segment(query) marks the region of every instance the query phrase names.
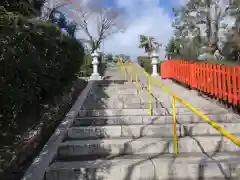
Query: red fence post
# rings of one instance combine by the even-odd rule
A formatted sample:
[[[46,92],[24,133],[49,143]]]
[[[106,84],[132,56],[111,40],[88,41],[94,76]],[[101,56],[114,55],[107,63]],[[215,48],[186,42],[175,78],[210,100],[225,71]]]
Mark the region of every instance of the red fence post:
[[[210,95],[211,95],[215,94],[213,92],[214,87],[213,82],[213,66],[211,63],[209,66],[209,73],[210,71],[209,76],[210,90]]]
[[[196,89],[197,87],[197,64],[196,63],[192,63],[190,69],[189,74],[190,80],[190,84],[193,89]],[[193,75],[190,74],[193,73]]]
[[[209,64],[206,64],[206,86],[207,86],[206,90],[209,95],[210,93],[210,77],[209,79],[210,75],[210,69]]]
[[[222,85],[223,93],[222,91],[223,95],[223,100],[227,100],[227,96],[226,83],[226,67],[224,66],[222,66]]]
[[[217,73],[217,66],[215,63],[213,66],[213,82],[214,86],[212,87],[214,87],[213,94],[215,97],[218,97],[218,90],[217,83],[218,85],[217,80],[217,76],[218,78]]]
[[[232,95],[233,99],[233,104],[236,105],[237,105],[238,100],[237,91],[237,72],[236,74],[237,68],[235,67],[233,67],[232,76],[232,84],[233,92],[232,90],[233,94],[233,97]]]
[[[240,67],[236,68],[238,69],[237,76],[237,89],[238,99],[238,103],[240,103]]]
[[[203,92],[207,93],[206,92],[206,64],[204,63],[202,63],[202,73],[203,77],[202,82],[203,88],[202,86]]]
[[[240,101],[240,67],[231,67],[222,65],[210,64],[203,62],[197,62],[193,63],[185,60],[167,60],[161,64],[161,73],[162,79],[167,78],[171,78],[177,81],[185,84],[192,88],[194,88],[213,96],[219,99],[227,100],[229,104],[237,105]]]
[[[222,65],[217,65],[217,70],[218,74],[217,72],[218,80],[217,79],[218,88],[218,94],[217,98],[222,99],[223,97],[223,91],[222,82],[223,72],[221,66]]]
[[[231,68],[230,67],[226,67],[227,79],[227,91],[228,103],[232,103],[232,91],[231,76]]]

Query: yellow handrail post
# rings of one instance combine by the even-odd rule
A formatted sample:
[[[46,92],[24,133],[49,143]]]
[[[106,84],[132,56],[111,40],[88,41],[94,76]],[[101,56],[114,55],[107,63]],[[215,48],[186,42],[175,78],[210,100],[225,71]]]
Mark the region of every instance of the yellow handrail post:
[[[152,106],[152,99],[151,86],[151,78],[149,75],[148,80],[148,92],[149,106],[149,114],[151,117],[153,113]]]
[[[123,61],[121,59],[121,65],[123,73],[123,76],[125,77],[123,77],[125,81],[127,80],[127,76],[126,67],[124,65]]]
[[[118,64],[124,76],[124,72],[120,61],[120,58],[117,58]]]
[[[129,72],[130,76],[129,79],[130,77],[130,82],[134,82],[133,81],[132,73],[133,75],[132,65],[133,64],[129,63]]]
[[[127,73],[125,68],[124,75],[124,79],[126,82],[127,78]]]
[[[124,80],[125,78],[126,71],[124,66],[122,62],[121,63],[121,67],[123,75]]]
[[[177,157],[179,155],[178,142],[177,130],[176,113],[177,115],[176,108],[176,101],[177,101],[182,104],[197,115],[199,117],[202,119],[214,128],[224,136],[235,144],[240,147],[240,140],[228,131],[220,126],[217,122],[211,121],[207,116],[203,114],[195,108],[190,104],[176,95],[176,94],[172,92],[163,84],[155,79],[152,79],[150,75],[145,71],[141,68],[137,66],[135,66],[135,71],[137,68],[137,73],[141,72],[141,75],[143,75],[147,78],[148,82],[148,89],[149,111],[148,113],[151,117],[153,113],[152,104],[152,103],[151,82],[158,86],[159,87],[164,91],[170,95],[171,95],[172,99],[172,111],[173,125],[174,151]],[[139,87],[139,83],[141,83],[142,82],[138,81],[139,76],[138,75],[140,74],[136,74],[136,87]],[[127,73],[127,67],[124,67],[125,77],[127,80],[127,75],[130,75],[130,72]],[[140,92],[140,88],[138,88],[138,93]],[[124,66],[123,63],[122,66]],[[132,66],[134,65],[133,63]]]
[[[136,83],[137,94],[138,92],[139,94],[139,90],[138,77],[138,72],[136,72],[136,77],[135,75],[136,79],[135,77]]]
[[[173,130],[174,146],[174,151],[177,157],[179,155],[178,146],[178,141],[177,132],[177,128],[176,113],[176,100],[174,96],[172,96],[172,112],[173,126]]]

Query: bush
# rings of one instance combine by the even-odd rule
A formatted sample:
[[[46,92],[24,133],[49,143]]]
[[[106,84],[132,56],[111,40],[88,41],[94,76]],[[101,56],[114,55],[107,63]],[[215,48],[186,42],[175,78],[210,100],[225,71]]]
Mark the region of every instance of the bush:
[[[25,106],[44,99],[48,96],[54,96],[58,93],[60,93],[63,87],[74,79],[76,74],[79,70],[83,62],[84,52],[82,45],[73,38],[63,35],[55,25],[41,21],[30,21],[24,18],[5,13],[1,15],[0,34],[0,97],[1,101],[0,106],[0,128],[12,126],[12,123],[17,124],[15,121],[19,113],[23,111]]]
[[[80,69],[79,75],[82,76],[86,77],[91,75],[92,71],[92,58],[90,54],[86,54],[84,57],[84,62]]]
[[[140,56],[136,59],[138,59],[138,62],[141,67],[145,69],[145,71],[149,73],[150,75],[152,73],[152,69],[151,60],[148,58],[150,57]]]

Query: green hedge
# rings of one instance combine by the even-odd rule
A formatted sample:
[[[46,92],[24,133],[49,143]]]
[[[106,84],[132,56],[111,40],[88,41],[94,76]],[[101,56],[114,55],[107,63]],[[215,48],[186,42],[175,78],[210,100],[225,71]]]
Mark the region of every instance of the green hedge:
[[[0,114],[0,129],[4,128],[13,124],[17,124],[16,120],[19,113],[23,112],[25,106],[44,99],[49,96],[53,96],[61,92],[62,88],[74,79],[82,64],[83,64],[84,50],[82,46],[79,42],[72,38],[62,34],[58,28],[54,25],[43,21],[30,21],[24,18],[1,12],[0,31]]]
[[[150,61],[149,57],[145,56],[140,56],[136,59],[138,59],[138,63],[141,67],[145,69],[145,71],[149,73],[150,75],[152,72],[152,68],[151,59]],[[161,70],[160,68],[160,64],[162,63],[161,61],[158,65],[158,72],[161,73],[160,70]]]
[[[150,58],[145,56],[140,56],[137,58],[138,62],[138,63],[141,67],[145,69],[145,71],[149,73],[150,75],[152,72],[152,67]]]
[[[92,58],[90,54],[86,54],[84,57],[84,62],[80,69],[79,75],[82,76],[86,77],[91,75],[92,71]]]

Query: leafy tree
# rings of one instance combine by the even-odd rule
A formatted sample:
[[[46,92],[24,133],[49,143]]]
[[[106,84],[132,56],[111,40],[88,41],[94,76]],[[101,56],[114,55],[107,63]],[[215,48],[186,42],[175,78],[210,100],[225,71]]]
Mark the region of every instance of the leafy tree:
[[[179,44],[178,44],[176,39],[172,38],[168,43],[165,49],[166,53],[166,54],[167,59],[177,58],[175,57],[180,56],[180,49]]]
[[[51,20],[53,23],[57,24],[60,29],[64,29],[72,38],[73,36],[74,38],[75,34],[77,27],[76,23],[67,21],[66,17],[62,12],[58,11],[56,11]]]
[[[141,67],[145,69],[145,71],[149,73],[150,75],[152,72],[152,68],[151,61],[148,56],[139,56],[138,58],[137,56],[138,63]]]
[[[235,25],[238,30],[240,29],[240,1],[238,0],[231,0],[229,6],[229,14],[234,17],[235,17],[236,21]]]
[[[175,14],[174,28],[175,27],[183,36],[192,36],[194,37],[199,36],[201,37],[201,41],[208,46],[211,51],[209,51],[213,54],[217,49],[221,53],[221,49],[219,46],[219,41],[220,41],[219,37],[220,23],[222,19],[228,15],[229,6],[228,6],[225,1],[225,9],[221,4],[222,1],[218,0],[191,0],[186,3],[186,5],[174,10]],[[206,29],[204,33],[203,31],[204,36],[203,37],[199,34],[201,34],[201,29]]]
[[[113,62],[114,59],[112,54],[107,54],[106,59],[107,62]]]
[[[61,12],[57,11],[56,13],[55,11],[55,16],[52,17],[51,21],[52,21],[57,24],[60,29],[68,27],[67,26],[67,21],[65,15]]]
[[[232,29],[231,33],[228,33],[226,37],[227,37],[227,40],[224,45],[223,49],[223,53],[226,59],[229,60],[233,61],[240,62],[240,33],[238,29],[238,27],[237,29],[236,27]]]
[[[27,105],[39,101],[48,97],[53,94],[59,93],[75,76],[83,62],[84,52],[82,45],[73,38],[61,34],[58,29],[54,24],[43,21],[29,21],[28,18],[23,18],[20,16],[11,15],[10,13],[6,13],[1,17],[0,40],[0,52],[1,56],[0,61],[0,97],[1,101],[0,106],[0,128],[13,125],[10,123],[23,123],[21,122],[15,122],[16,118],[24,109]]]
[[[0,7],[4,7],[5,10],[9,12],[20,14],[24,16],[33,17],[39,16],[40,15],[40,11],[44,1],[36,0],[4,0],[0,1]]]
[[[139,36],[140,40],[139,48],[144,48],[145,52],[148,53],[149,58],[150,57],[152,52],[161,46],[161,44],[157,42],[156,42],[155,38],[150,36],[141,35]]]
[[[70,4],[73,2],[70,0],[44,0],[44,3],[41,8],[41,13],[40,18],[44,20],[50,20],[54,19],[54,14],[59,11],[60,8]]]
[[[176,36],[172,38],[167,45],[165,50],[166,52],[166,56],[168,59],[177,58],[181,58],[189,60],[196,60],[199,55],[202,44],[201,43],[199,35],[190,39],[182,37],[176,37]]]
[[[77,29],[77,24],[73,22],[69,22],[71,23],[67,24],[66,28],[65,28],[68,33],[71,37],[74,37],[75,35],[75,33]]]
[[[229,4],[229,15],[235,18],[235,22],[234,26],[230,29],[228,29],[228,31],[225,35],[226,39],[224,43],[223,50],[222,49],[223,54],[227,60],[235,61],[240,62],[240,23],[240,1],[236,0],[231,0]]]

